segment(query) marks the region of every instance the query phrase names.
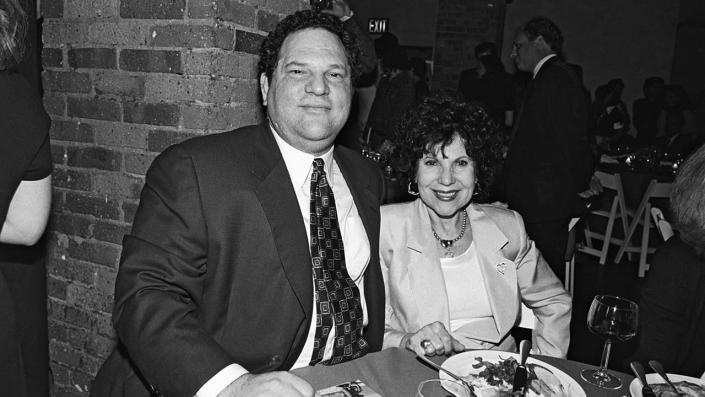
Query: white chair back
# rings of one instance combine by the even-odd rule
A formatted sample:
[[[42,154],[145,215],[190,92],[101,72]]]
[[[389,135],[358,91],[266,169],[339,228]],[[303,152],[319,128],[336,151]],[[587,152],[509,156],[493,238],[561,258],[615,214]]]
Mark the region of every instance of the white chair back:
[[[655,224],[663,240],[666,241],[671,238],[674,234],[673,228],[670,223],[665,219],[661,209],[655,207],[651,207],[651,214]]]

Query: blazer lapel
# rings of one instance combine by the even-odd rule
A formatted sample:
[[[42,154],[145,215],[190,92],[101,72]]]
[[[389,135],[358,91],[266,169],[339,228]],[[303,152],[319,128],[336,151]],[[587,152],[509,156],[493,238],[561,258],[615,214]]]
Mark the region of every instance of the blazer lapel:
[[[467,208],[480,268],[488,295],[490,305],[498,332],[497,340],[488,340],[496,344],[502,336],[506,335],[515,323],[518,308],[517,289],[517,276],[514,262],[503,255],[502,248],[508,243],[508,239],[492,220],[478,206],[472,205]]]
[[[266,217],[271,229],[284,272],[301,306],[306,318],[310,319],[312,315],[312,304],[313,296],[311,258],[306,232],[297,199],[286,167],[275,140],[267,125],[263,125],[262,140],[253,143],[253,149],[250,153],[251,172],[260,180],[260,184],[255,187],[255,192],[265,213]]]
[[[431,234],[431,225],[427,209],[421,200],[417,199],[414,203],[414,212],[409,219],[414,220],[414,225],[408,228],[408,232],[406,237],[407,247],[410,251],[410,261],[408,265],[408,270],[412,288],[411,295],[415,297],[416,303],[416,313],[408,313],[408,319],[416,320],[416,326],[420,327],[435,321],[441,321],[447,329],[450,329],[449,307],[443,274],[440,261],[440,252]]]

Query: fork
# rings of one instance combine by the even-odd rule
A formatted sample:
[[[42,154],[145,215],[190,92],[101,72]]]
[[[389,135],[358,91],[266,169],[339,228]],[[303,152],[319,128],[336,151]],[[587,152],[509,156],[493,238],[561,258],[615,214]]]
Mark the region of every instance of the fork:
[[[432,361],[423,355],[417,354],[417,357],[427,364],[431,366],[436,369],[444,372],[454,379],[460,382],[465,386],[466,386],[470,393],[470,397],[477,397],[474,391],[474,387],[470,384],[462,377],[446,369]]]
[[[649,362],[649,366],[663,378],[673,389],[677,396],[684,396],[685,394],[678,391],[678,390],[668,377],[666,372],[664,368],[661,363],[655,360],[650,360]]]

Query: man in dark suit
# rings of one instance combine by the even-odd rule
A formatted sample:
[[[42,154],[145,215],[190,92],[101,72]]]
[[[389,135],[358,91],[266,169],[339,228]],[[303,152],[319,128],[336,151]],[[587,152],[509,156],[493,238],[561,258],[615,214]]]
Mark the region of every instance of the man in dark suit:
[[[384,324],[384,289],[378,257],[379,206],[384,189],[381,174],[375,164],[354,152],[333,144],[349,113],[353,89],[352,82],[358,72],[358,52],[354,37],[331,15],[302,10],[282,20],[262,44],[259,65],[261,91],[268,118],[263,124],[194,139],[168,149],[155,160],[148,173],[131,234],[126,236],[115,291],[114,323],[121,346],[102,367],[91,391],[94,396],[144,396],[156,394],[168,396],[313,396],[312,385],[284,370],[316,363],[335,364],[381,349]]]
[[[524,219],[527,231],[559,278],[564,277],[564,259],[568,235],[568,223],[579,199],[577,195],[588,187],[592,166],[587,134],[587,123],[588,111],[580,81],[571,68],[557,56],[561,51],[563,40],[561,32],[553,22],[542,16],[528,21],[519,31],[515,38],[512,56],[519,70],[531,73],[533,77],[526,90],[525,97],[519,112],[506,158],[503,176],[503,187],[509,207],[519,212]]]

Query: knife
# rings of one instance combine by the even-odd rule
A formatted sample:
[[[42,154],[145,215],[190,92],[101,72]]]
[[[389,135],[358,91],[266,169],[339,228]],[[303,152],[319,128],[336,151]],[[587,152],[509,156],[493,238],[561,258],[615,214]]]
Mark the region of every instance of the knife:
[[[520,343],[520,361],[519,365],[516,369],[514,376],[513,383],[513,392],[520,391],[525,392],[526,386],[527,386],[528,374],[526,366],[526,361],[529,355],[529,352],[531,348],[531,343],[527,340],[522,340]]]
[[[648,384],[646,379],[645,374],[644,368],[640,362],[636,361],[632,361],[630,364],[631,369],[642,384],[642,397],[657,397],[653,391]]]

